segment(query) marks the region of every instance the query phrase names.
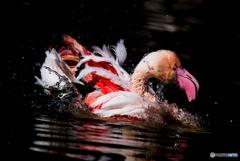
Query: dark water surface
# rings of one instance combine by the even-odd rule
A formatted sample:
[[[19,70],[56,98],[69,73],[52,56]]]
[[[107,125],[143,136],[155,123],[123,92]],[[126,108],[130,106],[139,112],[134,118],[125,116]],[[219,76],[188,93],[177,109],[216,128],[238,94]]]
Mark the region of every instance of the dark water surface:
[[[9,158],[20,159],[45,160],[69,160],[73,159],[88,160],[183,160],[210,159],[210,152],[221,153],[240,153],[240,145],[239,134],[240,122],[238,109],[240,84],[238,56],[240,52],[240,25],[238,21],[240,14],[237,3],[199,0],[194,1],[186,0],[172,0],[168,1],[160,0],[138,1],[87,1],[76,3],[67,2],[62,3],[23,1],[13,1],[9,6],[8,24],[9,28],[8,33],[10,40],[5,41],[10,45],[7,52],[8,58],[8,79],[6,83],[8,99],[7,112],[2,114],[7,116],[7,132],[6,149],[10,153],[6,153]],[[152,122],[143,123],[137,122],[115,122],[98,118],[88,117],[88,115],[70,116],[68,114],[52,111],[50,106],[52,99],[46,96],[40,87],[35,85],[34,75],[40,76],[39,70],[45,58],[44,52],[51,45],[55,47],[61,47],[63,34],[70,35],[90,50],[92,45],[115,44],[120,39],[124,39],[128,54],[124,67],[130,74],[146,52],[147,53],[161,49],[168,49],[176,52],[185,68],[197,79],[200,85],[200,89],[197,99],[189,103],[185,94],[176,85],[164,85],[163,90],[164,98],[170,103],[176,103],[178,107],[196,115],[201,121],[201,125],[197,127],[171,123],[164,125]],[[79,90],[83,96],[92,90],[88,87],[79,86]],[[153,88],[157,89],[158,82],[152,80]],[[233,158],[214,158],[232,160]],[[5,87],[5,83],[1,83],[1,87]],[[0,92],[5,96],[5,92]]]
[[[49,115],[34,115],[36,116],[26,118],[18,117],[14,117],[21,121],[11,121],[11,131],[8,144],[10,145],[9,151],[15,155],[9,155],[8,157],[31,159],[36,160],[49,159],[70,159],[93,160],[148,160],[146,159],[159,160],[163,159],[170,160],[194,160],[197,158],[205,159],[210,157],[210,152],[227,152],[229,153],[238,152],[239,147],[233,146],[233,142],[239,145],[239,141],[234,140],[238,137],[237,129],[223,128],[229,132],[228,134],[220,130],[198,127],[194,127],[172,124],[163,125],[152,122],[148,123],[114,122],[95,119],[64,117]]]

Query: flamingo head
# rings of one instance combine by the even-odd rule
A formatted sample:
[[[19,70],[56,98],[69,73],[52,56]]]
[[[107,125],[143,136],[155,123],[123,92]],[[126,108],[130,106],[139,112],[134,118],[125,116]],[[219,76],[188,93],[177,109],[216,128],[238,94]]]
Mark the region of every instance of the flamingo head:
[[[153,52],[149,54],[144,58],[142,60],[138,66],[139,71],[142,71],[146,73],[146,79],[152,78],[156,78],[166,83],[171,83],[179,85],[179,86],[186,94],[188,98],[189,102],[190,102],[196,98],[197,93],[199,89],[199,85],[196,79],[185,69],[181,66],[181,63],[179,59],[175,53],[171,51],[167,50],[158,50],[160,51]]]

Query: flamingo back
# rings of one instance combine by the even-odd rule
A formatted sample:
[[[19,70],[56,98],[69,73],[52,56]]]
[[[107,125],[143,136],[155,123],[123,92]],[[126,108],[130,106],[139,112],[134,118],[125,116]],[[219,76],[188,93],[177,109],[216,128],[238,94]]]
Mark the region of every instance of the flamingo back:
[[[78,80],[83,79],[87,83],[97,89],[95,92],[88,94],[84,102],[91,111],[96,111],[102,109],[102,107],[105,107],[105,102],[109,104],[110,100],[121,99],[116,95],[122,94],[122,91],[130,92],[131,85],[130,80],[130,76],[121,66],[124,62],[126,58],[127,52],[126,54],[126,49],[123,43],[125,41],[121,40],[115,46],[111,46],[112,48],[108,47],[110,46],[103,45],[103,49],[93,45],[93,52],[90,54],[82,54],[83,60],[82,58],[75,68],[79,68],[83,64],[85,68],[80,72],[76,79]],[[111,48],[113,52],[114,50],[115,58],[112,53]],[[117,97],[114,99],[113,98],[113,96]],[[104,116],[109,116],[108,114]]]

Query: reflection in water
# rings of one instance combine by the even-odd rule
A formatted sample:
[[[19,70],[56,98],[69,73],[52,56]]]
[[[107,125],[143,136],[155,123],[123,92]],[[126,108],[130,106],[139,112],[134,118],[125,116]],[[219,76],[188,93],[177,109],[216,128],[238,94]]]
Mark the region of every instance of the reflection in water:
[[[146,159],[153,159],[166,158],[175,160],[184,158],[185,154],[188,149],[188,138],[180,136],[185,129],[182,127],[167,126],[167,131],[165,126],[160,124],[148,125],[146,123],[142,124],[138,124],[123,122],[99,122],[99,120],[77,120],[73,119],[67,120],[59,120],[42,116],[35,119],[38,121],[34,126],[38,139],[34,140],[30,150],[38,152],[61,155],[86,160],[109,160],[114,158],[118,160],[122,160],[126,158],[130,160],[139,158]]]

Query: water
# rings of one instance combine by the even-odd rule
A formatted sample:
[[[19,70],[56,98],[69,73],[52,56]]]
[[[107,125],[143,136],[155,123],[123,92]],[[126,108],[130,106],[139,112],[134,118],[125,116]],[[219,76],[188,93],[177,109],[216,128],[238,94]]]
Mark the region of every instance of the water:
[[[172,124],[166,125],[150,123],[139,123],[110,121],[95,119],[67,118],[69,119],[45,115],[40,115],[31,119],[31,134],[27,134],[23,137],[24,141],[14,141],[14,136],[12,136],[12,141],[8,144],[15,144],[16,148],[23,148],[18,151],[25,152],[20,155],[27,155],[31,158],[45,157],[58,158],[60,156],[63,158],[71,158],[85,160],[136,160],[134,159],[143,160],[150,159],[157,160],[162,159],[177,160],[181,159],[192,158],[197,154],[191,147],[193,144],[195,148],[200,149],[207,144],[205,142],[199,142],[204,138],[211,137],[211,133],[206,129],[189,127]],[[17,131],[12,135],[17,135],[21,131]],[[27,144],[16,144],[20,142],[27,142]],[[22,125],[23,129],[26,125]]]
[[[55,160],[190,160],[202,159],[209,160],[211,152],[220,153],[240,153],[239,129],[240,125],[239,113],[237,112],[239,105],[240,80],[238,74],[239,63],[237,57],[239,52],[240,35],[238,17],[239,13],[238,4],[232,3],[215,1],[182,1],[178,0],[164,1],[160,0],[136,1],[124,1],[117,2],[97,2],[87,1],[77,5],[71,3],[15,2],[11,3],[10,25],[16,27],[8,33],[11,40],[6,42],[12,47],[8,48],[8,80],[6,85],[1,82],[1,87],[7,87],[7,92],[1,91],[2,96],[7,94],[9,101],[5,101],[2,109],[8,109],[1,114],[7,116],[2,123],[7,125],[7,130],[2,129],[3,132],[7,131],[7,138],[3,137],[4,142],[3,147],[10,153],[3,153],[10,159]],[[158,95],[168,101],[167,104],[178,108],[177,113],[184,112],[198,118],[199,124],[195,126],[178,122],[169,122],[165,124],[158,123],[155,119],[144,122],[129,122],[98,118],[84,111],[77,115],[73,115],[71,110],[77,101],[74,93],[61,100],[57,99],[62,93],[56,93],[55,99],[45,95],[41,87],[35,85],[34,75],[39,76],[39,70],[45,58],[44,52],[50,45],[61,48],[62,34],[70,34],[90,50],[92,45],[114,44],[123,38],[129,55],[123,68],[132,73],[134,68],[146,53],[162,49],[168,49],[176,52],[185,68],[197,79],[200,85],[200,90],[196,100],[189,103],[184,92],[174,85],[166,84],[162,86],[159,82],[153,79],[151,86],[158,91]],[[83,97],[92,90],[89,86],[76,86]],[[231,160],[235,158],[216,158]],[[98,7],[93,9],[93,3]]]
[[[44,66],[49,72],[49,74],[54,74],[58,76],[58,78],[59,82],[52,86],[47,86],[43,88],[44,92],[49,95],[52,95],[51,103],[46,106],[51,106],[48,108],[54,108],[59,112],[68,112],[72,113],[80,111],[85,111],[86,109],[82,100],[83,100],[83,97],[75,86],[75,85],[70,82],[69,81],[67,77],[61,75],[55,71],[49,68]],[[59,86],[62,83],[64,83],[64,85],[61,90]]]

